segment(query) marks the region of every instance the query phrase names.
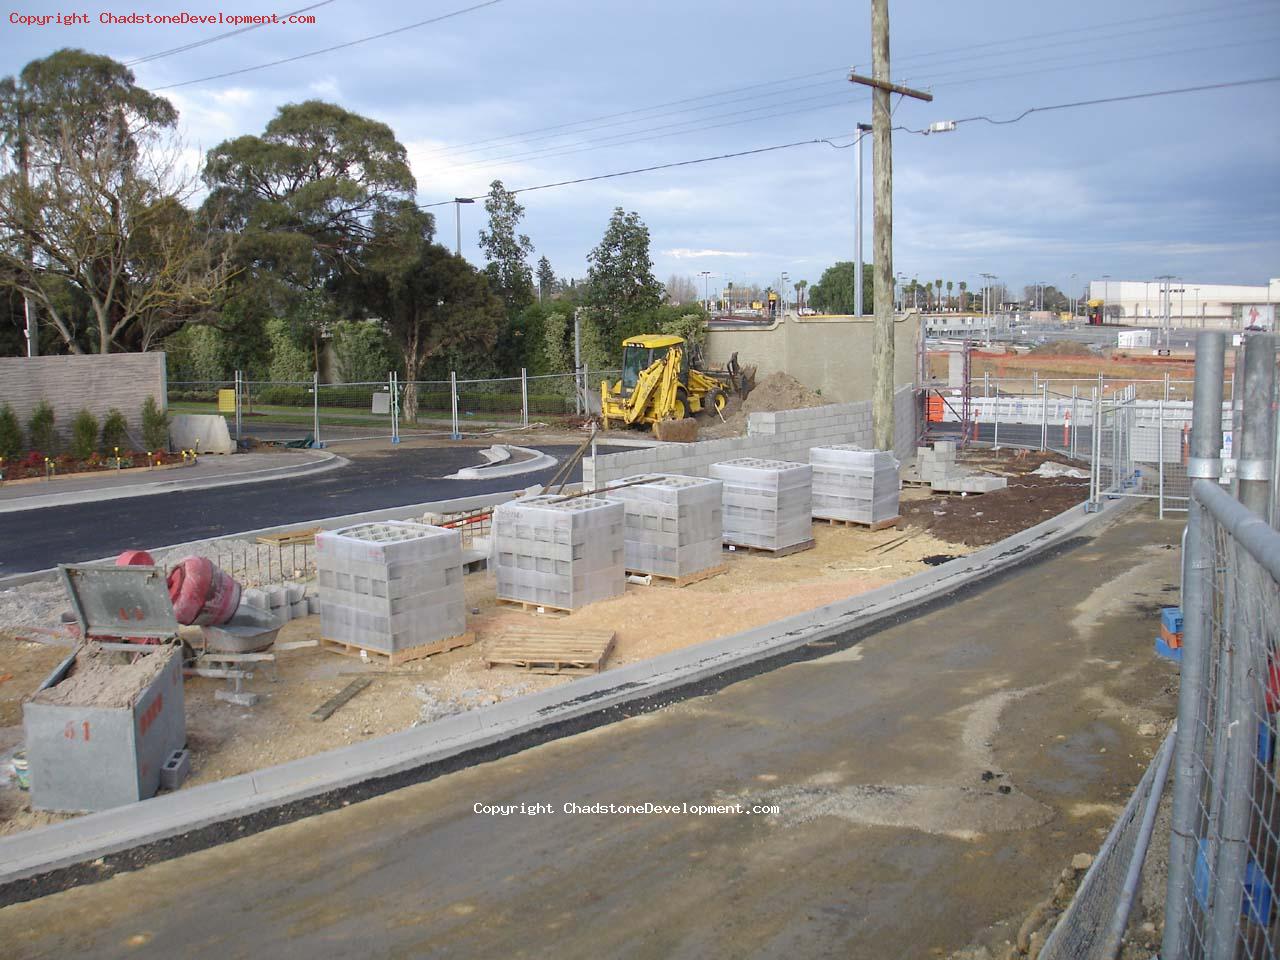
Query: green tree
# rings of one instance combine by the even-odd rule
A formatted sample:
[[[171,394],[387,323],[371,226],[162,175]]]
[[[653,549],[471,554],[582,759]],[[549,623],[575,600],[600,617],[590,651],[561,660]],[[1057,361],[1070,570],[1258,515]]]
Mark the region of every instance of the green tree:
[[[947,299],[948,308],[954,308],[954,300],[952,294],[954,283],[950,280],[946,281]]]
[[[960,281],[958,285],[960,300],[959,308],[961,312],[966,312],[968,309],[968,296],[967,291],[968,285],[966,281]]]
[[[46,400],[41,400],[34,409],[29,419],[27,433],[30,448],[45,454],[49,454],[53,452],[56,443],[55,422],[55,414],[51,405]]]
[[[266,330],[270,346],[270,360],[268,370],[268,379],[278,382],[310,382],[314,371],[312,354],[309,343],[304,340],[305,332],[300,330],[286,318],[278,317],[267,321]]]
[[[142,407],[142,432],[144,444],[148,452],[167,451],[169,440],[168,436],[169,420],[169,414],[161,408],[154,396],[147,396]]]
[[[539,296],[539,301],[543,301],[554,296],[557,291],[557,283],[555,274],[549,259],[544,255],[538,261],[536,274]]]
[[[111,408],[104,419],[101,431],[101,445],[103,454],[115,454],[116,450],[123,447],[127,448],[128,439],[127,432],[127,422],[123,413],[117,408]]]
[[[23,438],[18,418],[10,405],[6,402],[0,409],[0,459],[14,459],[20,454],[23,448]]]
[[[73,422],[72,454],[79,459],[87,459],[95,452],[98,438],[98,421],[91,411],[86,408],[82,408]]]
[[[662,302],[663,288],[653,275],[649,231],[636,212],[626,213],[620,208],[615,208],[600,244],[589,253],[586,303],[594,309],[594,318],[605,341],[616,342],[610,356],[620,355],[620,341],[625,330],[638,322],[642,323]]]
[[[399,367],[399,360],[390,337],[380,323],[371,321],[341,321],[333,327],[333,345],[339,374],[344,381],[350,383],[385,381],[390,371]]]
[[[26,65],[19,75],[0,82],[0,284],[32,298],[41,316],[72,353],[144,347],[166,331],[208,310],[218,299],[230,268],[221,247],[197,224],[180,200],[191,188],[178,171],[177,112],[170,102],[135,85],[132,72],[113,59],[65,48]]]
[[[409,421],[417,419],[417,381],[426,362],[456,347],[492,348],[505,318],[504,304],[490,290],[487,279],[462,258],[432,241],[434,221],[408,202],[392,213],[375,217],[373,236],[362,254],[362,270],[347,277],[346,295],[354,302],[383,320],[402,357],[405,382],[403,416]]]
[[[514,194],[506,189],[500,180],[493,180],[484,206],[489,217],[489,229],[479,231],[479,244],[488,261],[485,270],[491,288],[503,301],[507,308],[508,315],[513,317],[534,299],[532,274],[525,258],[534,250],[529,237],[517,232],[525,210],[516,200]]]
[[[935,279],[934,282],[935,295],[934,302],[935,308],[940,308],[941,304],[941,293],[943,285],[943,281],[940,279]]]
[[[809,305],[822,314],[852,315],[856,307],[855,288],[855,264],[851,261],[840,261],[825,270],[818,282],[809,289],[807,298]],[[863,311],[871,314],[874,310],[873,294],[874,281],[872,264],[863,264]]]

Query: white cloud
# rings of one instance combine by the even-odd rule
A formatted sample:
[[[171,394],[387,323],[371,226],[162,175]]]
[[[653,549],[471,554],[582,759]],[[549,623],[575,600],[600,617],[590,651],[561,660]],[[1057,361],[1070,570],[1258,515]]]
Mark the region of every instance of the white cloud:
[[[713,249],[701,249],[675,248],[661,251],[663,255],[669,256],[676,259],[693,259],[719,257],[726,258],[745,258],[757,255],[750,252],[717,250]]]

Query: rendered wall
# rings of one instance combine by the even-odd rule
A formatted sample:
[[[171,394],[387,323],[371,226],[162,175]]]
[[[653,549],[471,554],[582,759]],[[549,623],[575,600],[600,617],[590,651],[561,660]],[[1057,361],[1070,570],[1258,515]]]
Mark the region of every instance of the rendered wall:
[[[9,404],[17,415],[24,431],[33,410],[42,399],[48,401],[55,413],[55,428],[64,445],[69,441],[75,415],[86,407],[101,423],[110,409],[116,408],[124,415],[134,444],[141,444],[141,409],[146,398],[151,395],[164,410],[167,398],[165,356],[163,352],[143,353],[0,358],[0,405]]]
[[[584,483],[596,486],[635,474],[654,472],[692,476],[709,476],[710,464],[742,457],[789,460],[807,464],[811,447],[835,443],[856,443],[869,448],[872,443],[871,403],[863,402],[767,413],[753,413],[748,417],[748,436],[686,443],[674,443],[615,454],[601,455],[583,460]],[[914,386],[903,386],[895,392],[895,456],[904,462],[914,454],[918,421]]]
[[[757,367],[757,380],[775,372],[786,372],[807,386],[836,403],[849,403],[871,399],[871,387],[873,318],[840,316],[803,317],[788,314],[768,326],[729,330],[709,330],[705,354],[711,366],[723,366],[736,351],[739,363]],[[920,315],[913,313],[895,321],[895,385],[914,384],[917,362],[917,339]]]

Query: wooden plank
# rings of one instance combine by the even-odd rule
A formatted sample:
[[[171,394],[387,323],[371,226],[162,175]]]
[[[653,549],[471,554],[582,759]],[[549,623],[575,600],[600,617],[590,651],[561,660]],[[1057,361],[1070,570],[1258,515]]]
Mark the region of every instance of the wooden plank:
[[[734,552],[745,552],[770,557],[779,558],[814,548],[816,544],[816,540],[811,539],[776,549],[772,549],[751,545],[724,543],[726,550],[730,547],[735,548]]]
[[[673,577],[642,571],[627,571],[628,574],[652,577],[651,585],[679,588],[727,573],[729,568],[727,564],[722,564],[679,577]]]
[[[372,677],[359,677],[347,684],[343,689],[319,706],[310,716],[313,721],[323,721],[329,718],[333,713],[372,683]]]
[[[325,528],[314,527],[263,535],[257,538],[257,543],[272,546],[285,546],[309,544],[314,544],[316,535]]]
[[[323,649],[346,656],[360,657],[363,652],[369,660],[377,659],[391,666],[447,652],[451,650],[470,645],[476,641],[473,631],[431,643],[392,652],[379,651],[358,645],[322,637],[320,643]]]

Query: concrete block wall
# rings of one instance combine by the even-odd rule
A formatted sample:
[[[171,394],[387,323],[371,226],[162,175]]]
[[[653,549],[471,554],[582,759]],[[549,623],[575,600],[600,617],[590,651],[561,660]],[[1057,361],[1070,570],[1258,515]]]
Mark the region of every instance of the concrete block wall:
[[[141,445],[141,409],[147,396],[153,396],[163,410],[167,404],[167,384],[164,352],[127,354],[82,355],[0,358],[0,405],[7,403],[13,408],[25,432],[29,418],[40,400],[47,400],[55,412],[55,428],[64,446],[70,440],[73,422],[80,409],[87,408],[101,422],[112,408],[118,409],[126,418],[131,439],[135,445]]]
[[[649,472],[707,477],[712,463],[744,457],[808,462],[810,448],[827,444],[856,443],[865,446],[872,445],[871,403],[866,401],[786,411],[754,413],[749,416],[747,436],[668,445],[597,456],[594,465],[589,457],[584,461],[584,484],[599,486],[633,475]],[[914,387],[904,386],[895,393],[895,455],[902,461],[914,452],[917,424]]]

